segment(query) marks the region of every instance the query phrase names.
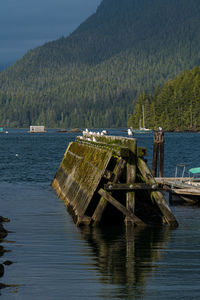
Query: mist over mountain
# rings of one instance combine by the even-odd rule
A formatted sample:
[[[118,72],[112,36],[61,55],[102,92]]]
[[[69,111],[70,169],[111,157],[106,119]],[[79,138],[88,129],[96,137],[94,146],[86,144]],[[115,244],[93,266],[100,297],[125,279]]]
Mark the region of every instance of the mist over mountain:
[[[42,124],[48,127],[113,127],[126,126],[128,117],[132,113],[138,93],[152,91],[157,86],[161,85],[167,80],[173,78],[184,70],[200,65],[200,4],[199,0],[103,0],[95,13],[79,26],[71,35],[46,44],[30,51],[22,58],[5,71],[0,73],[0,122],[6,126],[15,127],[26,127],[32,124]]]

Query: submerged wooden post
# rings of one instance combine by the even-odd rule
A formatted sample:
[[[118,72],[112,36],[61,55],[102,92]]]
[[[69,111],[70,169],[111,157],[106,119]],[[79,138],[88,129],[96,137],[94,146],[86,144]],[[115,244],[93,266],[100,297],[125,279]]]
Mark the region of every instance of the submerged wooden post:
[[[158,171],[159,171],[158,175],[159,177],[163,177],[164,175],[164,131],[160,130],[161,131],[155,131],[154,134],[154,139],[153,154],[152,171],[153,176],[156,177],[157,175],[157,164],[158,166]]]

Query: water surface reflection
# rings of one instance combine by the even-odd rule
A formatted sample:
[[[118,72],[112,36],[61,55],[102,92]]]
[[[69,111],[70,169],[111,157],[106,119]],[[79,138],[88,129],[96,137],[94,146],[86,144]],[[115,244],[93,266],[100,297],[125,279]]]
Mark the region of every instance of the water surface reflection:
[[[104,287],[99,296],[105,299],[111,298],[118,299],[138,299],[138,296],[142,296],[145,288],[146,281],[153,271],[158,267],[156,263],[161,257],[161,251],[167,244],[170,238],[171,231],[168,227],[162,228],[134,228],[130,227],[126,228],[120,228],[116,227],[99,229],[101,228],[90,228],[86,227],[80,229],[84,238],[88,243],[91,248],[97,268],[100,273],[99,279]]]

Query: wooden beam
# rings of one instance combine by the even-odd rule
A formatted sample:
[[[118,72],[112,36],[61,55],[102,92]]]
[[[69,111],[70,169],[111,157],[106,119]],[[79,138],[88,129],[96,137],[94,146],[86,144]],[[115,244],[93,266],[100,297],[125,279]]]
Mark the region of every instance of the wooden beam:
[[[104,197],[101,197],[97,206],[92,216],[93,224],[93,226],[97,226],[99,223],[102,217],[102,215],[107,205],[107,202]],[[126,161],[121,158],[115,167],[112,178],[113,178],[113,180],[112,182],[114,183],[118,182],[126,164]]]
[[[193,196],[192,195],[196,196],[200,196],[200,189],[193,187],[195,188],[190,188],[186,189],[188,188],[182,188],[184,189],[180,188],[181,189],[176,188],[172,189],[172,191],[173,193],[181,195],[181,194],[184,195],[189,195]]]
[[[152,168],[152,173],[155,178],[157,175],[157,168],[158,152],[158,144],[154,142],[153,149],[153,153]]]
[[[113,183],[117,183],[119,180],[122,174],[126,164],[126,161],[125,160],[121,158],[118,163],[115,171],[115,175],[113,181]]]
[[[111,183],[109,184],[105,184],[104,186],[104,190],[108,191],[121,190],[129,191],[140,190],[157,190],[159,189],[157,184],[152,184],[140,183],[120,184],[122,183],[113,184],[115,183]]]
[[[178,223],[176,219],[172,213],[166,201],[161,192],[157,191],[152,191],[151,194],[153,197],[163,215],[169,225],[173,227],[177,227],[178,225]],[[138,158],[138,168],[140,172],[143,177],[143,180],[148,184],[154,184],[156,183],[154,178],[151,173],[151,172],[148,167],[144,160],[140,158]]]
[[[103,197],[110,203],[119,210],[127,217],[133,221],[136,225],[141,225],[146,226],[146,224],[125,207],[118,201],[113,197],[106,191],[102,189],[101,189],[97,192]]]
[[[99,223],[102,217],[102,215],[107,205],[107,200],[105,198],[101,197],[97,206],[92,216],[92,223],[93,227],[97,226]]]
[[[154,139],[153,156],[152,169],[152,173],[154,177],[157,176],[157,164],[159,164],[159,177],[163,177],[164,171],[164,132],[162,131],[155,131],[154,134]]]
[[[136,178],[136,166],[137,148],[137,143],[135,142],[130,141],[128,145],[130,152],[129,158],[127,160],[127,166],[126,179],[126,183],[129,184],[134,183]],[[135,208],[135,192],[130,190],[127,190],[126,197],[126,207],[130,212],[134,214]],[[130,218],[126,217],[125,222],[125,223],[130,222],[131,222]]]
[[[163,141],[163,142],[159,144],[159,177],[161,177],[161,179],[164,175],[164,140]],[[163,138],[164,139],[164,136]]]

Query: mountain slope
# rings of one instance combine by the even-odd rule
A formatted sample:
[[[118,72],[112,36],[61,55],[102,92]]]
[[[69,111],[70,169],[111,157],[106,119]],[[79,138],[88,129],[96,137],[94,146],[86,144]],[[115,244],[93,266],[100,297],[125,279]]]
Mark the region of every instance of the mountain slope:
[[[191,70],[185,71],[175,78],[167,82],[161,88],[156,88],[152,94],[141,94],[138,98],[133,116],[129,118],[129,125],[137,128],[142,115],[142,107],[144,108],[145,114],[145,123],[148,127],[156,129],[160,126],[166,130],[174,130],[178,131],[183,130],[187,130],[200,131],[200,105],[199,101],[200,97],[200,67],[196,67]]]
[[[100,127],[104,126],[109,127],[126,126],[128,114],[132,112],[137,95],[142,91],[150,91],[156,86],[161,84],[167,79],[172,78],[184,70],[200,65],[200,5],[199,0],[164,0],[103,0],[95,13],[84,22],[68,37],[51,42],[30,51],[10,68],[0,74],[0,122],[8,126],[25,126],[42,123],[49,127],[74,127],[91,126]]]

